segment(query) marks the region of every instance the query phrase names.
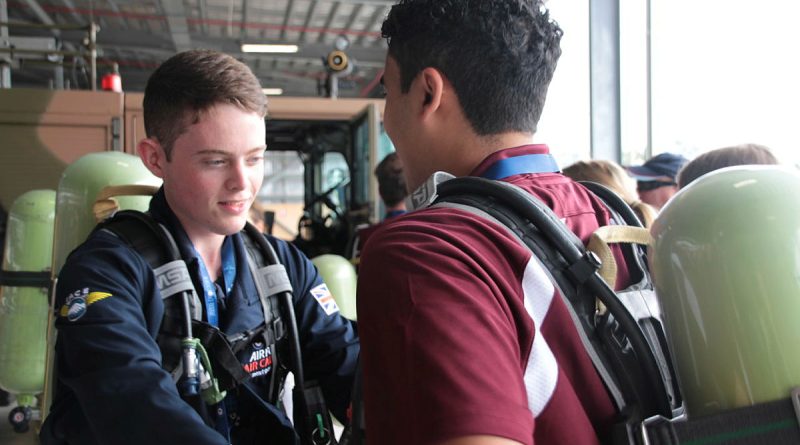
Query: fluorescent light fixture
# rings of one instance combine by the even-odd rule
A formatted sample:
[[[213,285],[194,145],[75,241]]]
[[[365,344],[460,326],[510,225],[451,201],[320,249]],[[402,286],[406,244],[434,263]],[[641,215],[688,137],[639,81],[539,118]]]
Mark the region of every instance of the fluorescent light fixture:
[[[263,88],[262,90],[265,95],[274,96],[282,95],[283,93],[283,89],[281,88]]]
[[[241,47],[242,52],[249,53],[296,53],[300,50],[298,45],[277,44],[242,44]]]

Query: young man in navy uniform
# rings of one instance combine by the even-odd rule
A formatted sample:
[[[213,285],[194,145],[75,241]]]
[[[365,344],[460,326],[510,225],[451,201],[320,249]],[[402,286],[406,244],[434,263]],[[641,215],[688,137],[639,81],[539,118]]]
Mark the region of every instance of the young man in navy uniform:
[[[268,396],[275,350],[258,337],[236,354],[251,379],[229,391],[224,401],[209,407],[210,419],[205,420],[180,396],[172,376],[162,366],[162,352],[156,342],[165,308],[152,270],[143,257],[111,232],[97,231],[70,255],[60,274],[56,299],[58,339],[56,350],[57,381],[55,399],[41,433],[43,444],[207,444],[296,443],[297,438],[287,417]],[[266,99],[256,77],[244,64],[227,55],[211,51],[195,50],[178,54],[162,64],[149,79],[144,98],[144,117],[147,136],[137,147],[144,165],[164,183],[151,202],[149,213],[173,234],[202,303],[202,319],[230,336],[256,328],[266,320],[248,263],[241,232],[264,177]],[[323,281],[310,261],[294,247],[278,239],[267,237],[288,273],[292,288],[306,379],[319,381],[330,408],[342,421],[347,407],[359,347],[353,324],[340,315]],[[78,298],[86,303],[82,310],[69,310]]]

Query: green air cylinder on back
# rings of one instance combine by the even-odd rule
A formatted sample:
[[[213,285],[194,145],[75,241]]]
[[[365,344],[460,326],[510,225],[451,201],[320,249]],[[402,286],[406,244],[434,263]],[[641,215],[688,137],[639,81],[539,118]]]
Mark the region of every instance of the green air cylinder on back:
[[[85,155],[67,167],[62,175],[57,192],[52,264],[53,275],[57,277],[69,253],[85,240],[96,224],[93,206],[99,194],[108,186],[136,185],[161,186],[161,181],[149,172],[138,157],[120,152],[99,152]],[[151,196],[146,194],[134,196],[121,196],[114,198],[118,203],[121,210],[137,210],[144,211],[148,209]],[[50,319],[47,343],[48,353],[46,367],[48,371],[53,370],[55,336],[53,325],[54,320]],[[52,376],[47,374],[41,403],[42,413],[48,412],[52,397]]]
[[[104,187],[118,185],[148,185],[159,186],[161,181],[149,172],[138,157],[120,152],[101,152],[85,155],[66,168],[60,180],[57,196],[53,268],[55,275],[59,272],[68,254],[76,247],[83,242],[96,224],[92,211],[92,207],[97,196]],[[123,196],[116,198],[121,209],[132,209],[146,211],[150,200],[150,196]]]
[[[351,262],[339,255],[325,254],[313,258],[312,261],[317,268],[324,281],[327,285],[343,316],[352,320],[356,320],[356,289],[357,277],[355,269]]]
[[[675,195],[659,215],[652,229],[655,242],[650,257],[655,285],[663,311],[689,418],[696,418],[731,409],[789,397],[791,388],[800,384],[800,356],[796,349],[800,334],[800,173],[774,166],[755,167],[729,167],[706,175]]]
[[[20,405],[33,405],[32,397],[42,391],[44,382],[46,339],[48,312],[48,294],[46,285],[42,287],[19,287],[3,286],[0,290],[0,387],[9,392],[16,394]],[[3,266],[3,271],[20,272],[49,272],[52,258],[52,243],[55,208],[55,190],[34,190],[24,193],[15,200],[9,212]]]

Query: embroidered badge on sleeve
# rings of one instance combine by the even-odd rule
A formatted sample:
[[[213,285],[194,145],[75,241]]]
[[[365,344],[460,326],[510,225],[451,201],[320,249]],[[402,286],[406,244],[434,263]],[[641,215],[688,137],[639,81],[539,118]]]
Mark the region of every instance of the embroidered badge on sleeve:
[[[319,305],[320,305],[327,315],[331,315],[339,311],[338,305],[327,287],[327,285],[323,283],[315,287],[310,291],[312,295],[316,300]]]
[[[87,312],[88,306],[111,296],[112,294],[105,292],[89,292],[89,288],[84,288],[75,291],[68,296],[64,304],[59,310],[59,314],[61,317],[65,317],[70,321],[75,321],[79,319]]]

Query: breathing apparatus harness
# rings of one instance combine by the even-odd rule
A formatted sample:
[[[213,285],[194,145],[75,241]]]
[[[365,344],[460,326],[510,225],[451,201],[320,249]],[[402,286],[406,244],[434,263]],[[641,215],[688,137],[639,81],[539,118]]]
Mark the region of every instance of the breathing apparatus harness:
[[[599,274],[601,262],[596,254],[585,249],[580,239],[543,203],[528,193],[510,183],[475,177],[455,178],[440,177],[441,182],[434,185],[434,193],[429,197],[431,205],[457,208],[485,218],[507,228],[543,264],[567,306],[582,342],[619,412],[619,422],[615,425],[614,444],[637,444],[643,420],[655,415],[670,419],[682,412],[682,404],[649,276],[643,263],[643,252],[632,243],[625,258],[636,284],[616,293]],[[628,206],[612,192],[599,185],[591,186],[622,223],[641,227],[640,223]]]
[[[208,424],[213,427],[207,408],[223,401],[228,390],[239,387],[258,399],[262,399],[245,382],[252,378],[235,355],[257,338],[261,338],[272,351],[272,369],[266,402],[275,405],[278,401],[283,381],[287,372],[285,366],[280,366],[278,343],[286,340],[295,379],[296,406],[294,412],[295,427],[303,445],[335,445],[330,417],[320,388],[316,383],[305,381],[302,356],[290,280],[274,249],[257,229],[248,223],[242,233],[247,255],[247,262],[254,278],[265,321],[256,328],[232,335],[227,335],[214,325],[202,320],[201,304],[186,265],[171,233],[147,213],[127,210],[117,212],[114,216],[99,224],[94,230],[106,230],[118,236],[141,255],[153,270],[164,305],[164,315],[156,341],[162,352],[162,367],[172,374],[182,398],[195,409]]]
[[[614,445],[649,445],[645,422],[649,418],[672,419],[683,415],[683,404],[668,349],[652,284],[646,265],[644,245],[649,236],[629,206],[613,192],[598,184],[584,184],[605,203],[617,225],[603,227],[612,235],[599,241],[606,262],[613,263],[613,256],[607,242],[623,242],[623,252],[634,284],[616,293],[606,280],[616,276],[616,270],[601,271],[601,260],[595,253],[586,249],[581,241],[545,204],[518,187],[498,179],[522,173],[558,172],[558,167],[550,155],[534,154],[499,160],[480,177],[456,177],[439,171],[410,196],[413,209],[430,206],[456,208],[474,214],[504,227],[541,262],[565,303],[584,346],[620,414],[611,439]],[[363,416],[363,392],[358,374],[353,393],[353,419],[341,443],[351,445],[363,444],[368,433]]]

